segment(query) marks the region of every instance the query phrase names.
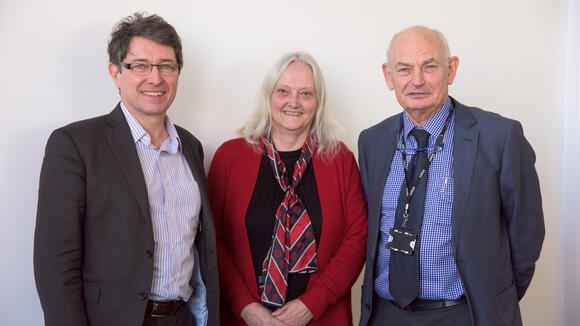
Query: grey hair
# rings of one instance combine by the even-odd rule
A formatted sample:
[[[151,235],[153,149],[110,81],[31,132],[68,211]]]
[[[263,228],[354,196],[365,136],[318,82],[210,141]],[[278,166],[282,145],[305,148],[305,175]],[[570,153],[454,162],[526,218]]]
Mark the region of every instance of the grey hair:
[[[280,76],[291,63],[296,62],[301,62],[309,66],[313,72],[317,101],[316,113],[311,125],[309,134],[317,145],[317,153],[326,158],[330,158],[338,151],[339,145],[339,126],[329,115],[326,108],[326,92],[324,79],[321,71],[316,61],[310,54],[298,51],[294,51],[286,54],[279,58],[266,74],[261,87],[256,106],[247,123],[238,130],[238,134],[249,143],[259,147],[262,138],[270,139],[272,130],[272,123],[270,101],[272,95],[276,84]]]
[[[443,33],[438,30],[423,26],[411,26],[395,34],[391,39],[388,46],[386,53],[387,65],[390,65],[390,60],[392,48],[395,41],[398,37],[406,33],[410,32],[414,32],[419,33],[425,35],[430,35],[436,37],[440,42],[443,47],[444,54],[445,58],[450,58],[450,51],[448,43],[446,38]]]

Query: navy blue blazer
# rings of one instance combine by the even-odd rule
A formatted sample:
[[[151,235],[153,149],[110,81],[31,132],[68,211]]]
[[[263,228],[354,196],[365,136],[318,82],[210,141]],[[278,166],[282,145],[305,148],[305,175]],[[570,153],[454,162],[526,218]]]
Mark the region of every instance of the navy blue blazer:
[[[452,231],[453,253],[464,286],[474,325],[522,325],[519,303],[531,281],[544,238],[544,226],[539,181],[534,165],[535,153],[525,138],[520,123],[477,108],[465,106],[451,98],[455,109],[454,160],[453,167],[454,193]],[[367,325],[373,305],[373,286],[381,207],[381,198],[399,135],[400,125],[400,115],[395,115],[361,132],[358,145],[360,166],[362,182],[368,204],[369,218],[366,265],[362,292],[360,325]]]

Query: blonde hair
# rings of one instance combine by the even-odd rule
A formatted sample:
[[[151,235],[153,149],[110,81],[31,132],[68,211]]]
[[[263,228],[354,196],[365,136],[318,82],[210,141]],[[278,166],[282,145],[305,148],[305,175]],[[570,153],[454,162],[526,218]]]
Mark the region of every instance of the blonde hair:
[[[309,134],[317,145],[317,153],[324,157],[332,157],[338,150],[339,146],[338,125],[329,115],[326,108],[326,93],[324,79],[321,71],[318,65],[312,56],[307,53],[298,51],[294,51],[286,54],[279,58],[267,73],[262,84],[255,109],[246,124],[238,130],[238,134],[245,139],[248,143],[259,146],[262,138],[270,139],[272,130],[272,123],[270,101],[272,95],[276,84],[280,76],[291,63],[296,62],[301,62],[309,66],[313,72],[317,101],[316,113],[311,125]]]

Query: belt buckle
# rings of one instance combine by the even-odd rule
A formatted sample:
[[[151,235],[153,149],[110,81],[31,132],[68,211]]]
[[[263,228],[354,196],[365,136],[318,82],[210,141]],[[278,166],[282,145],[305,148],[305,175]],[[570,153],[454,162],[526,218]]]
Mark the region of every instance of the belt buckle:
[[[151,310],[150,317],[155,318],[159,318],[167,316],[163,314],[160,314],[156,313],[157,308],[159,307],[159,303],[156,301],[152,301],[152,306]]]

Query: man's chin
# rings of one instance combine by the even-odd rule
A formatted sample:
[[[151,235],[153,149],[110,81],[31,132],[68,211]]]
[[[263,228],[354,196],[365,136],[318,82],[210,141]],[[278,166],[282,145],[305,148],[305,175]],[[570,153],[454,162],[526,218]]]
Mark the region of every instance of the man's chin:
[[[144,111],[149,115],[163,115],[167,111],[168,107],[169,106],[163,105],[148,105],[143,107]]]
[[[420,112],[421,111],[430,111],[432,107],[433,106],[420,105],[416,105],[410,105],[406,106],[405,110],[408,111]]]

